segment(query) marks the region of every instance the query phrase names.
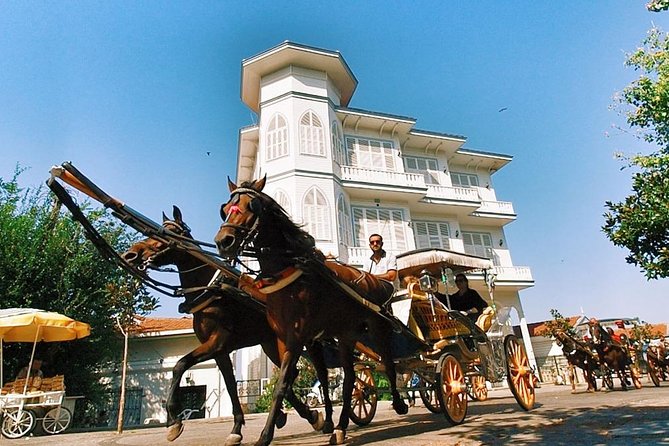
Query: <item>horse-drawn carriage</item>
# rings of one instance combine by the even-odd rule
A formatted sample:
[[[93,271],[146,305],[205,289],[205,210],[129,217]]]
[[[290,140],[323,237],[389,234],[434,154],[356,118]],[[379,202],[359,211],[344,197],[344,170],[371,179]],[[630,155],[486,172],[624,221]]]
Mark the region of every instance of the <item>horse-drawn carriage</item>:
[[[480,315],[476,325],[457,311],[450,311],[434,296],[437,289],[437,276],[448,282],[448,277],[458,273],[476,273],[484,275],[491,286],[493,278],[488,275],[492,267],[490,260],[441,249],[423,249],[397,255],[398,268],[400,277],[419,276],[420,290],[411,289],[399,299],[395,298],[391,305],[401,318],[402,309],[411,308],[409,313],[404,312],[403,322],[412,319],[425,343],[423,347],[411,352],[408,356],[396,358],[398,373],[412,373],[419,376],[418,385],[403,390],[418,391],[426,409],[436,413],[443,413],[451,424],[460,424],[466,416],[468,395],[474,399],[483,400],[487,398],[486,381],[497,383],[506,378],[510,389],[521,408],[528,410],[533,407],[535,399],[534,376],[523,346],[512,333],[509,308],[497,308],[493,300],[492,305]],[[378,362],[357,365],[357,384],[354,394],[352,420],[358,424],[369,422],[375,413],[376,392],[370,371],[378,366]]]
[[[220,208],[224,223],[215,240],[220,256],[235,262],[242,256],[255,257],[261,268],[253,279],[239,273],[229,262],[200,247],[212,245],[194,240],[179,214],[161,226],[104,193],[68,163],[52,170],[53,175],[103,204],[128,225],[150,237],[137,252],[121,256],[113,252],[87,221],[62,187],[52,178],[48,184],[86,229],[91,240],[105,256],[161,292],[164,287],[133,266],[133,261],[144,265],[171,262],[166,254],[185,254],[190,257],[189,271],[214,270],[213,274],[198,283],[184,284],[186,275],[182,273],[182,288],[171,288],[172,293],[187,297],[187,305],[194,314],[194,327],[203,346],[180,360],[176,367],[168,401],[168,413],[173,411],[171,401],[182,373],[201,359],[192,356],[204,349],[207,333],[198,331],[197,318],[200,312],[233,300],[261,314],[266,326],[273,330],[273,337],[254,338],[281,368],[269,417],[258,444],[270,444],[275,426],[283,425],[281,407],[284,396],[317,430],[323,426],[314,413],[295,397],[291,387],[296,375],[296,363],[306,348],[322,383],[328,381],[324,350],[336,340],[337,365],[344,369],[342,415],[331,439],[332,444],[343,443],[349,418],[358,424],[368,424],[374,415],[378,393],[373,381],[372,368],[388,374],[395,411],[401,414],[408,410],[396,386],[396,372],[413,372],[422,379],[418,391],[429,410],[444,413],[448,421],[456,425],[464,420],[467,410],[467,388],[484,398],[485,380],[497,382],[507,376],[510,388],[522,408],[529,410],[534,404],[534,377],[523,347],[509,331],[508,318],[492,304],[493,326],[487,333],[472,325],[457,312],[450,312],[434,299],[431,288],[424,289],[431,297],[424,303],[415,305],[414,314],[426,335],[423,340],[392,314],[387,304],[391,296],[386,285],[356,269],[325,258],[315,247],[313,238],[293,223],[278,204],[261,192],[265,181],[252,182],[239,188],[231,187],[231,200]],[[401,268],[400,274],[427,269],[430,277],[448,267],[464,271],[476,269],[485,271],[492,266],[489,260],[445,251],[432,251],[436,255],[446,256],[428,264],[424,260],[425,253],[409,253],[397,259],[407,265]],[[235,427],[226,444],[238,444],[241,440],[242,413],[235,411]],[[225,358],[229,352],[206,351],[206,358],[215,357],[227,383]],[[168,415],[168,423],[174,428],[167,439],[173,440],[182,432],[181,420]],[[332,408],[325,388],[326,424],[332,426]],[[234,410],[237,395],[231,395]],[[239,348],[241,340],[229,344]],[[229,294],[235,299],[221,299]]]
[[[635,350],[614,340],[602,327],[596,319],[589,319],[589,335],[586,340],[581,340],[573,330],[561,329],[555,330],[552,334],[561,347],[568,362],[572,367],[577,367],[583,370],[589,391],[597,391],[597,378],[601,379],[602,385],[610,390],[614,389],[613,373],[617,375],[620,381],[622,389],[626,390],[630,384],[638,389],[642,387],[638,362],[639,357]],[[572,381],[572,389],[575,390],[575,385]]]

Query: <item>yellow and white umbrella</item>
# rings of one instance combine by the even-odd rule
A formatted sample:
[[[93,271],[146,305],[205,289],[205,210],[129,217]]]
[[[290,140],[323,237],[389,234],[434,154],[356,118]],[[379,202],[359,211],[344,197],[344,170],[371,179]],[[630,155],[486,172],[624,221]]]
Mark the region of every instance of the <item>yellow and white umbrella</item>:
[[[37,342],[54,342],[71,340],[83,338],[90,335],[90,324],[80,322],[58,313],[35,309],[10,308],[12,309],[0,309],[0,383],[4,382],[2,374],[1,344],[5,342],[34,342],[30,365],[33,359]]]

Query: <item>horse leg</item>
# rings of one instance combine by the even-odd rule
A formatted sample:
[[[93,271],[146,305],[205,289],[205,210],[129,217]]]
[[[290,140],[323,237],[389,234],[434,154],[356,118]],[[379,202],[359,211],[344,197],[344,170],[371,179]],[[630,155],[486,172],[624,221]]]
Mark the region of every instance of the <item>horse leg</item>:
[[[353,345],[340,340],[338,347],[341,365],[344,371],[344,378],[342,386],[343,397],[341,413],[339,421],[332,434],[329,441],[329,445],[339,445],[345,442],[346,433],[349,423],[353,388],[354,386],[355,374],[353,362]]]
[[[576,389],[575,380],[575,368],[570,362],[568,365],[568,376],[572,389],[572,393],[575,393]],[[590,386],[589,382],[587,386]]]
[[[236,379],[234,375],[232,363],[229,356],[225,351],[221,354],[217,355],[215,359],[217,365],[223,376],[226,387],[232,404],[233,420],[233,427],[224,444],[226,446],[233,446],[240,445],[243,437],[241,432],[242,427],[245,423],[244,416],[238,394]]]
[[[397,377],[395,365],[392,356],[392,351],[390,347],[390,333],[389,329],[376,329],[373,337],[378,341],[377,352],[381,357],[381,359],[385,367],[385,373],[388,377],[391,393],[393,400],[392,406],[397,414],[402,415],[408,413],[409,408],[400,394],[397,388]]]
[[[314,430],[319,431],[323,430],[324,421],[323,416],[318,410],[310,410],[306,405],[295,393],[293,388],[290,385],[286,390],[285,399],[289,402],[302,418],[306,419],[310,423]],[[299,372],[298,368],[294,367],[290,372],[289,378],[289,382],[294,382]],[[279,428],[278,422],[274,424]]]
[[[173,369],[172,374],[173,374],[168,393],[166,405],[167,415],[167,425],[168,429],[167,438],[168,441],[173,441],[179,437],[183,430],[183,424],[178,412],[180,405],[179,385],[184,373],[193,366],[201,361],[196,358],[196,353],[200,347],[182,357],[177,363]]]
[[[322,430],[323,434],[329,434],[334,431],[333,414],[333,407],[329,392],[328,371],[325,362],[323,348],[322,344],[319,342],[313,342],[307,349],[310,356],[323,391],[323,397],[325,409],[325,418]]]
[[[281,340],[277,340],[279,354],[282,358],[279,372],[279,376],[274,389],[273,399],[268,416],[267,420],[260,437],[254,446],[266,446],[270,444],[273,438],[275,425],[278,416],[284,399],[295,378],[293,371],[300,356],[299,352],[300,346],[289,349]],[[286,352],[281,356],[282,350]]]
[[[272,340],[268,342],[269,341],[262,342],[261,346],[263,350],[267,356],[275,365],[280,366],[281,362],[279,356],[277,344],[275,337],[272,332]],[[287,415],[281,407],[275,423],[276,428],[280,429],[284,427],[287,421]],[[296,398],[293,402],[287,394],[286,399],[295,407],[297,408],[296,404],[303,403],[300,401],[298,402]],[[300,409],[295,409],[298,410],[298,414]]]

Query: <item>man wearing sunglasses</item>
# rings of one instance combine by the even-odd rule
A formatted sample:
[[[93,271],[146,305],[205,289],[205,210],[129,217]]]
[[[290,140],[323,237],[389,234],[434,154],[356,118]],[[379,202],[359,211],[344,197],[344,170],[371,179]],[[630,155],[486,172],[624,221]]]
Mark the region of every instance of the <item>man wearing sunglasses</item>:
[[[372,234],[369,238],[369,243],[372,251],[372,255],[364,260],[363,265],[363,270],[376,276],[378,278],[392,282],[396,290],[399,284],[397,270],[397,264],[396,257],[392,254],[386,252],[383,248],[383,239],[381,235],[377,234]]]

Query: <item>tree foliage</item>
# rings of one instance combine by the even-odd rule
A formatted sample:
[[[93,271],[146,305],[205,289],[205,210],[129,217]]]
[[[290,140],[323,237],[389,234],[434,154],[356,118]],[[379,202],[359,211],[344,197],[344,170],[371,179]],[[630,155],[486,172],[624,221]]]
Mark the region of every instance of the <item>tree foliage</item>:
[[[564,316],[556,309],[551,309],[550,312],[553,320],[544,322],[545,328],[542,332],[542,336],[550,338],[554,338],[556,333],[559,331],[562,331],[573,336],[576,336],[576,332],[574,328]]]
[[[64,374],[69,395],[82,395],[94,400],[102,396],[98,373],[102,370],[115,367],[119,363],[122,351],[122,340],[116,333],[116,321],[118,317],[124,323],[135,314],[145,314],[156,307],[157,302],[143,287],[114,265],[102,259],[92,244],[86,240],[81,225],[71,219],[69,213],[60,211],[60,207],[44,187],[22,189],[18,182],[21,171],[18,167],[13,178],[7,181],[0,178],[0,232],[2,239],[0,246],[0,294],[3,308],[35,308],[58,312],[91,325],[91,336],[80,340],[39,345],[40,355],[47,361],[43,367],[45,375]],[[83,211],[99,232],[118,250],[125,250],[134,238],[113,218],[98,210],[85,206]],[[32,345],[13,343],[5,345],[5,376],[12,378],[19,368],[28,363]]]
[[[649,32],[641,47],[627,57],[626,64],[641,73],[639,78],[624,89],[618,103],[625,115],[628,125],[637,130],[637,136],[657,149],[649,155],[620,156],[628,162],[623,168],[635,168],[632,178],[632,193],[619,203],[607,201],[603,231],[614,244],[630,250],[625,261],[640,267],[648,279],[669,277],[669,190],[669,35],[654,27]]]

